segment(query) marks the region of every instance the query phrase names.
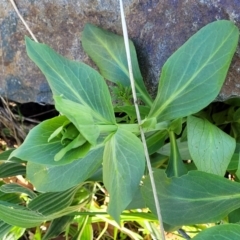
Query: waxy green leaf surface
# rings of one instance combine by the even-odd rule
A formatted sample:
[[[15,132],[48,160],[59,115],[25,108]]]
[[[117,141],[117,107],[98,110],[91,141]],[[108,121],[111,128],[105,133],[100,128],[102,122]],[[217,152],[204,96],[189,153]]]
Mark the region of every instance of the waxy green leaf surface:
[[[0,219],[5,222],[11,225],[26,228],[30,228],[41,225],[43,222],[55,219],[61,217],[78,210],[87,203],[84,201],[77,205],[73,205],[69,206],[72,202],[74,193],[76,192],[75,189],[71,189],[65,192],[55,193],[47,193],[43,194],[36,198],[26,207],[15,204],[10,203],[6,201],[0,201]]]
[[[235,139],[233,138],[205,119],[202,119],[191,116],[189,116],[187,121],[188,137],[188,143],[189,149],[192,159],[199,170],[219,175],[223,177],[225,173],[233,155],[236,145]]]
[[[22,193],[27,195],[31,198],[33,199],[37,196],[31,189],[27,188],[15,183],[8,183],[10,184],[5,184],[0,187],[0,191],[4,192],[5,193]]]
[[[170,225],[178,226],[185,225],[190,225],[204,223],[217,222],[225,217],[234,210],[240,207],[240,183],[230,181],[222,177],[212,174],[199,171],[191,171],[186,175],[179,177],[167,178],[165,172],[162,170],[154,170],[154,177],[158,196],[161,207],[161,211],[164,222]],[[146,204],[156,216],[156,212],[149,177],[147,177],[144,181],[142,188],[142,193]]]
[[[42,239],[42,240],[46,240],[53,239],[57,237],[62,233],[65,232],[69,225],[73,222],[74,218],[74,216],[62,216],[64,217],[58,218],[53,220],[50,225],[47,229],[47,230]]]
[[[100,72],[106,79],[116,83],[120,82],[123,86],[130,86],[130,82],[128,68],[126,53],[123,37],[99,28],[91,24],[86,24],[83,31],[81,39],[83,47],[86,52],[93,60],[99,68]],[[137,91],[141,94],[140,97],[147,105],[151,106],[152,102],[151,98],[148,93],[145,87],[138,64],[135,48],[132,42],[133,41],[129,41],[133,73],[135,81]]]
[[[9,233],[9,231],[14,227],[6,223],[1,220],[0,221],[0,239],[4,239],[4,236]]]
[[[57,166],[49,165],[45,165],[29,162],[27,166],[27,177],[37,190],[41,192],[47,192],[51,191],[54,192],[59,191],[63,191],[75,186],[86,180],[94,174],[102,164],[103,154],[103,148],[99,148],[90,151],[85,157],[79,160],[66,165]]]
[[[148,117],[156,117],[161,121],[175,119],[181,117],[187,116],[200,110],[206,106],[215,99],[219,92],[225,79],[231,60],[238,44],[239,30],[232,22],[224,20],[211,23],[204,27],[194,35],[171,56],[164,65],[162,71],[159,83],[157,96],[154,102]]]
[[[133,198],[135,193],[137,190],[141,179],[144,173],[145,167],[145,160],[144,155],[143,146],[141,142],[138,137],[131,133],[122,129],[118,129],[117,131],[106,144],[105,147],[103,161],[103,181],[110,195],[110,201],[108,207],[108,211],[111,216],[119,223],[121,213],[129,204]]]
[[[75,126],[78,130],[91,144],[95,145],[100,132],[97,126],[95,125],[94,118],[89,108],[86,108],[86,107],[72,101],[64,99],[63,98],[59,96],[54,97],[56,109],[63,114],[68,117],[68,118]]]
[[[198,234],[192,239],[195,240],[239,240],[240,238],[240,225],[236,224],[223,224],[225,225],[220,225],[208,228]]]
[[[228,217],[228,222],[231,223],[239,223],[240,221],[240,208],[239,208],[237,209],[236,209],[229,214]]]
[[[1,234],[1,228],[0,231],[0,239],[5,240],[18,240],[24,237],[24,235],[26,231],[26,229],[24,228],[13,226],[12,226],[10,230],[9,228],[9,230],[3,237]]]
[[[77,103],[92,111],[96,116],[106,123],[110,124],[115,122],[115,119],[109,91],[107,86],[102,76],[96,71],[83,63],[72,61],[65,58],[57,53],[49,47],[47,45],[34,42],[26,37],[26,43],[28,56],[32,59],[45,75],[51,88],[53,95],[59,96],[63,96],[64,98]],[[78,109],[74,110],[78,112]]]
[[[18,163],[6,162],[5,162],[0,165],[0,178],[13,177],[11,176],[21,175],[25,175],[26,173],[26,167],[23,165]]]
[[[29,210],[28,208],[22,206],[18,206],[14,204],[8,204],[10,203],[0,201],[0,218],[5,222],[11,225],[26,228],[30,228],[38,226],[42,224],[43,222],[58,218],[78,210],[82,206],[70,206],[61,211],[53,213],[53,214],[46,216],[45,216],[41,214],[36,211]]]
[[[77,188],[72,188],[62,192],[50,192],[41,194],[30,202],[27,207],[31,210],[40,213],[45,216],[50,215],[65,209],[66,208],[71,205],[72,201],[73,203],[74,195],[76,194]]]
[[[67,152],[60,161],[54,161],[55,155],[64,147],[61,143],[61,138],[55,138],[49,142],[47,141],[53,132],[64,124],[67,119],[65,116],[60,116],[44,121],[32,129],[27,136],[24,142],[21,146],[11,153],[10,157],[17,157],[24,160],[40,164],[55,165],[59,165],[66,164],[85,156],[89,149],[89,147],[84,149],[81,147],[73,149]]]
[[[11,225],[25,228],[29,228],[33,227],[38,226],[47,219],[44,216],[39,213],[32,211],[31,211],[26,208],[22,206],[18,206],[14,204],[8,204],[10,203],[0,201],[0,218],[5,222]]]

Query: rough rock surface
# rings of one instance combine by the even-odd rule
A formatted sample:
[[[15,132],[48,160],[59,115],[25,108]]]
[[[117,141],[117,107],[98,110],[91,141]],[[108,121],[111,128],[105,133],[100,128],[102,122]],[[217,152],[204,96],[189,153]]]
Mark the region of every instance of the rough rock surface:
[[[138,53],[141,69],[148,88],[153,94],[156,90],[161,68],[169,56],[193,34],[208,23],[220,19],[231,19],[240,29],[240,0],[229,1],[223,0],[124,0],[125,11],[130,37],[134,42]],[[118,1],[114,0],[20,0],[15,0],[19,10],[39,41],[49,45],[61,54],[71,59],[80,60],[90,64],[91,62],[82,49],[79,37],[85,23],[89,22],[119,34],[121,34],[121,28]],[[33,63],[28,58],[25,51],[24,36],[29,34],[15,12],[9,0],[1,0],[0,7],[0,94],[18,102],[39,102],[52,103],[52,94],[44,77]],[[240,51],[239,47],[231,66],[227,79],[218,99],[223,100],[235,96],[240,96]]]

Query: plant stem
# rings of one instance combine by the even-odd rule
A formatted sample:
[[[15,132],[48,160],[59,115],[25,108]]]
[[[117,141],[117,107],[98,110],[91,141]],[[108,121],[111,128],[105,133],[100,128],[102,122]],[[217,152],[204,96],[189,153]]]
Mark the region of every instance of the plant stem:
[[[104,215],[96,215],[94,216],[99,218],[106,223],[107,223],[113,226],[118,229],[123,233],[130,237],[132,238],[130,239],[137,240],[139,239],[136,237],[135,237],[134,233],[130,230],[124,227],[125,226],[120,227],[119,224],[118,224],[114,221],[108,218],[103,216]],[[90,211],[89,208],[88,211]]]
[[[119,128],[129,131],[133,133],[137,133],[141,132],[139,130],[139,125],[137,124],[118,124],[116,125],[98,125],[98,127],[101,133],[115,132]]]
[[[146,159],[148,169],[153,193],[156,209],[160,227],[160,232],[162,239],[162,240],[166,240],[165,239],[163,224],[160,208],[160,206],[157,194],[153,173],[149,156],[145,137],[143,130],[141,126],[141,118],[138,106],[136,92],[134,80],[133,76],[130,52],[127,29],[126,25],[124,12],[122,0],[120,0],[120,4],[121,16],[123,32],[125,47],[128,63],[128,67],[131,85],[134,103],[138,122],[140,131]]]
[[[118,127],[131,132],[134,133],[135,133],[139,134],[140,130],[139,129],[139,125],[137,124],[118,124]]]
[[[101,133],[106,133],[113,132],[117,131],[118,126],[116,125],[97,125],[97,126],[99,129]]]
[[[96,240],[100,240],[103,236],[104,234],[107,230],[108,226],[108,222],[105,222],[105,225],[103,229],[99,235]]]

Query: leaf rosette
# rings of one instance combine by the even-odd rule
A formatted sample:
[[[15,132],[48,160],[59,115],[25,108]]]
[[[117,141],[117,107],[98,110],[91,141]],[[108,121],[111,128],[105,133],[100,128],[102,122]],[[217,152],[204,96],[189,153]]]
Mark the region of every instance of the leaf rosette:
[[[90,149],[91,145],[83,135],[79,132],[78,131],[76,127],[68,121],[65,122],[63,126],[62,126],[55,130],[55,132],[50,136],[48,140],[49,142],[55,138],[59,139],[63,147],[54,157],[54,161],[59,161],[65,156],[67,152],[71,151],[73,149],[78,149],[79,157],[80,158],[84,157],[88,152]],[[76,154],[77,158],[78,154]]]

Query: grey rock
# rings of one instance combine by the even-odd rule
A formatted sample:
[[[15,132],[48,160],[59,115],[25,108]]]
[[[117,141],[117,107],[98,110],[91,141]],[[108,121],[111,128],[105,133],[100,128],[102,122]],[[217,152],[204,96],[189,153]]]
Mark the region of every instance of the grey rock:
[[[134,41],[139,59],[140,67],[149,91],[155,95],[162,66],[169,56],[175,51],[190,37],[202,27],[211,22],[220,19],[230,19],[240,28],[240,0],[234,0],[230,1],[224,0],[124,0],[124,6],[130,38]],[[92,65],[91,61],[83,51],[80,41],[80,35],[85,23],[91,23],[119,34],[122,34],[118,2],[117,0],[17,0],[17,7],[25,19],[38,40],[49,45],[58,52],[68,58],[81,61]],[[24,41],[24,36],[29,34],[15,12],[9,0],[1,0],[0,9],[0,94],[10,99],[21,103],[28,102],[38,102],[53,103],[51,91],[43,75],[27,56]],[[238,48],[231,65],[230,70],[222,90],[217,99],[221,101],[228,99],[234,96],[240,96],[240,49]]]

